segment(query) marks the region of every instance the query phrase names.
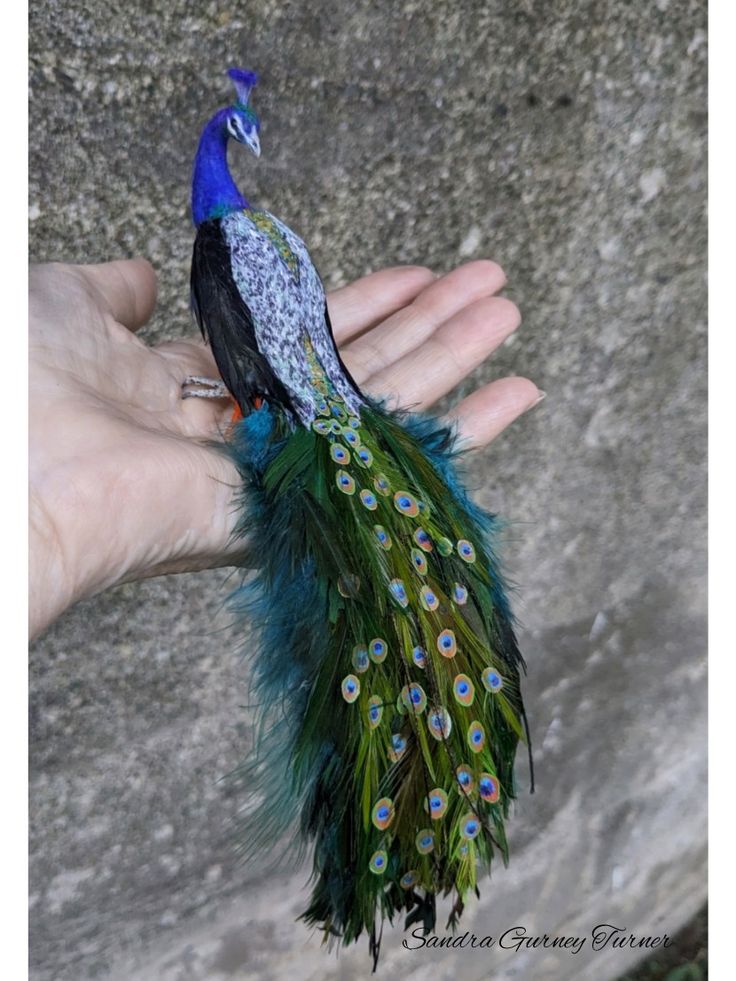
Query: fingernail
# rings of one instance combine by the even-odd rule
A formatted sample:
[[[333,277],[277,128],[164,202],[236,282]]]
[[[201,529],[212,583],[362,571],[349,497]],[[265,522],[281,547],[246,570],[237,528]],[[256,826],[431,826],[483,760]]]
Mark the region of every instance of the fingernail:
[[[547,393],[542,390],[538,390],[538,396],[535,400],[530,407],[531,408],[535,407],[540,403],[547,397]]]

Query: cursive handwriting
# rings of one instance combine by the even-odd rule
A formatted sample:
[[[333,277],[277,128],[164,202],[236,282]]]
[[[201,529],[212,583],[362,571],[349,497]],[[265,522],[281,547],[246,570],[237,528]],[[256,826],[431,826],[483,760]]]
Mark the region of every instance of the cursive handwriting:
[[[590,938],[592,951],[600,951],[606,948],[633,948],[652,949],[660,946],[667,947],[673,943],[667,934],[655,936],[638,936],[628,931],[628,928],[602,923],[594,927],[588,936],[561,936],[544,934],[536,935],[529,933],[524,926],[515,926],[505,930],[497,936],[478,936],[471,932],[441,936],[434,934],[425,935],[422,928],[415,928],[411,933],[411,939],[403,938],[402,945],[407,950],[430,949],[496,948],[518,952],[523,950],[546,949],[558,949],[567,951],[574,955],[579,954]]]

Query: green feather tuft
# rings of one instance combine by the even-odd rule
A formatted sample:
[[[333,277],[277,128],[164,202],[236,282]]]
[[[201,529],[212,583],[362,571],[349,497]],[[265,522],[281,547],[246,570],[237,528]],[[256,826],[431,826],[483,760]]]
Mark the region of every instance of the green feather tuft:
[[[276,832],[298,822],[301,841],[314,843],[312,896],[302,917],[348,945],[366,929],[375,952],[379,922],[405,910],[408,921],[434,927],[435,895],[456,892],[453,924],[469,891],[476,889],[478,868],[489,869],[495,852],[508,859],[505,823],[513,793],[513,757],[526,729],[518,678],[523,665],[493,547],[494,520],[469,501],[454,472],[451,434],[431,421],[387,413],[378,406],[368,406],[342,431],[332,424],[284,433],[265,405],[237,425],[230,449],[244,477],[246,496],[242,532],[251,534],[261,573],[233,596],[236,608],[255,616],[262,626],[261,647],[254,664],[254,694],[261,707],[256,755],[239,773],[258,802],[241,828],[244,852],[258,855]],[[492,804],[478,793],[482,773],[499,781],[500,793]],[[488,691],[482,675],[488,667],[503,680],[500,690]],[[435,846],[423,854],[417,846],[417,835],[431,829]],[[368,665],[356,673],[355,647],[369,651]],[[467,792],[458,781],[458,768],[473,775]],[[435,789],[441,805],[437,819],[428,801]],[[383,527],[392,545],[383,548],[374,528]],[[371,654],[370,645],[380,637],[388,651]],[[412,655],[417,645],[425,651],[422,667]],[[463,701],[456,687],[457,678],[471,694]],[[332,415],[346,419],[342,405]]]

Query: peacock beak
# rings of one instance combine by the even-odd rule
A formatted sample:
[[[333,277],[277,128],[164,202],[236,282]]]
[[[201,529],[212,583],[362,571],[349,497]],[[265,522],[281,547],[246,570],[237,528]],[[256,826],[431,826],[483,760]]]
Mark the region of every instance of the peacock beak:
[[[253,131],[252,133],[247,135],[245,141],[248,146],[256,157],[260,157],[261,150],[259,138],[257,132]]]

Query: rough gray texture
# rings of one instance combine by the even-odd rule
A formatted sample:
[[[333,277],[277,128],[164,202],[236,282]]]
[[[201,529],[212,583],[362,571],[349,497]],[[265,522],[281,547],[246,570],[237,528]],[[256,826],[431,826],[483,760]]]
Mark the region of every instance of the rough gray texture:
[[[224,96],[223,68],[235,62],[259,68],[264,157],[256,167],[244,153],[234,160],[248,198],[280,215],[305,237],[329,285],[385,264],[418,260],[443,270],[468,257],[492,255],[503,264],[526,323],[472,381],[525,373],[550,393],[547,401],[472,462],[480,500],[511,519],[507,561],[521,588],[517,602],[530,671],[526,692],[537,748],[538,794],[521,794],[511,832],[512,864],[498,871],[466,918],[475,933],[492,934],[521,923],[532,933],[585,934],[603,920],[643,934],[673,933],[701,906],[705,893],[704,475],[705,9],[700,2],[433,2],[375,0],[350,4],[136,2],[119,5],[50,0],[31,9],[31,240],[34,259],[94,260],[141,252],[151,257],[161,277],[160,305],[147,336],[176,337],[191,329],[186,306],[191,233],[187,211],[189,171],[200,124]],[[306,870],[276,880],[233,866],[227,830],[236,802],[218,780],[246,749],[243,667],[220,633],[223,572],[166,579],[121,588],[70,611],[32,651],[32,970],[34,979],[368,978],[367,951],[361,946],[334,959],[294,920],[303,899]],[[383,968],[410,978],[615,978],[641,955],[638,951],[567,952],[406,951],[398,929],[385,938]]]

